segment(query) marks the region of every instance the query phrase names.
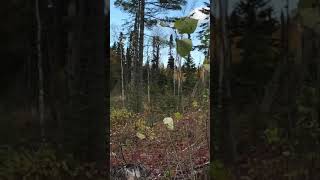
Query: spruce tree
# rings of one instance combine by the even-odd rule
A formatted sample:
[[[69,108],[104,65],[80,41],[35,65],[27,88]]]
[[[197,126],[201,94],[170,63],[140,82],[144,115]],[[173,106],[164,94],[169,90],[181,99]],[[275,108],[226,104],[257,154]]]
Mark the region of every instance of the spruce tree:
[[[248,68],[252,67],[253,69],[262,64],[261,61],[270,61],[272,58],[272,48],[275,42],[272,37],[272,34],[276,31],[277,27],[277,20],[272,17],[273,9],[269,4],[269,0],[241,0],[236,6],[236,7],[232,13],[230,20],[230,24],[231,32],[233,37],[241,37],[237,43],[237,47],[241,49],[241,58]]]
[[[182,71],[185,75],[185,82],[182,84],[185,86],[183,86],[187,93],[191,92],[192,89],[196,82],[196,74],[195,74],[197,69],[196,68],[195,64],[192,57],[188,57],[190,58],[186,58],[186,60],[182,67]]]
[[[153,58],[151,62],[152,64],[152,71],[158,71],[159,69],[160,53],[160,40],[159,36],[154,36],[152,42],[153,51],[152,55],[153,53]]]
[[[117,54],[123,62],[125,58],[125,53],[124,48],[125,50],[123,42],[125,38],[123,33],[121,32],[120,31],[119,39],[116,46],[117,48]]]
[[[276,46],[275,45],[277,41],[272,37],[273,33],[278,29],[278,21],[273,16],[273,7],[269,5],[269,0],[241,0],[236,6],[231,15],[230,22],[230,27],[232,39],[240,51],[240,64],[237,65],[235,72],[239,80],[254,83],[256,92],[258,96],[262,95],[264,89],[263,87],[270,77],[275,64],[274,58],[276,54],[274,50]],[[251,91],[248,89],[244,91]]]

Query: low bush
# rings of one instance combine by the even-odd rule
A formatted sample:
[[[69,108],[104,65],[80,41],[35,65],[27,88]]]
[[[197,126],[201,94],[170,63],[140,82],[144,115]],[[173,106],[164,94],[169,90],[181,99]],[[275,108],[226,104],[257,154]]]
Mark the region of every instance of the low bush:
[[[59,157],[57,152],[53,149],[49,147],[43,146],[36,150],[37,151],[25,149],[13,150],[13,148],[2,149],[0,152],[0,179],[5,180],[19,179],[28,180],[58,180],[71,179],[69,180],[78,179],[103,179],[104,173],[99,172],[96,168],[94,164],[86,163],[82,163],[78,162],[72,158],[72,156]]]

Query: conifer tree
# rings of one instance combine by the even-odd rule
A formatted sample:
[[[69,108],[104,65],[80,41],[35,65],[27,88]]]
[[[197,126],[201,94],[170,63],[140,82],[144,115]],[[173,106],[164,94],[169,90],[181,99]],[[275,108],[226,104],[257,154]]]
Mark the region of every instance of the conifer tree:
[[[183,86],[186,91],[186,93],[189,93],[192,89],[194,86],[196,82],[196,74],[195,76],[196,70],[197,70],[194,62],[192,57],[188,57],[190,58],[187,58],[182,67],[182,71],[185,75],[185,82],[182,84],[185,86]]]
[[[187,0],[172,0],[162,1],[140,0],[116,0],[114,4],[118,7],[132,15],[134,15],[135,20],[134,21],[134,31],[136,35],[134,36],[134,40],[137,44],[137,46],[134,46],[135,50],[134,62],[135,66],[132,74],[135,77],[132,77],[134,90],[133,94],[136,94],[135,102],[136,104],[134,108],[136,112],[142,112],[142,92],[140,89],[143,85],[143,74],[142,69],[144,53],[143,54],[144,42],[144,30],[145,26],[147,27],[151,27],[157,23],[158,17],[154,15],[159,13],[158,12],[165,10],[180,10],[182,6],[186,4]]]
[[[277,20],[272,17],[273,12],[273,8],[269,4],[269,0],[241,0],[236,6],[231,16],[230,23],[231,32],[233,37],[240,37],[240,41],[236,42],[241,51],[241,58],[248,68],[257,69],[257,65],[261,65],[263,60],[265,62],[272,59],[272,48],[275,42],[272,37],[272,33],[277,29]]]

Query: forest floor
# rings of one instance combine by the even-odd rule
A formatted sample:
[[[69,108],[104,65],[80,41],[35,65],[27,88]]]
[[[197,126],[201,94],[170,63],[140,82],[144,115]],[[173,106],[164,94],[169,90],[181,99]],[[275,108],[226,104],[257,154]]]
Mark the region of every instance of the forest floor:
[[[174,177],[178,179],[190,179],[192,172],[199,175],[207,173],[203,171],[209,170],[209,164],[208,113],[206,112],[193,109],[177,118],[173,114],[174,129],[170,130],[163,122],[163,118],[158,118],[157,122],[151,127],[145,125],[144,121],[148,116],[145,114],[136,115],[128,117],[121,122],[112,123],[111,130],[111,150],[110,155],[111,161],[111,165],[114,166],[129,164],[140,164],[147,168],[150,172],[149,179],[166,179]],[[253,149],[249,148],[241,154],[238,154],[235,167],[238,175],[241,180],[260,179],[268,179],[285,180],[289,178],[304,179],[309,179],[306,177],[318,177],[315,179],[320,179],[319,173],[320,171],[320,156],[315,154],[308,158],[295,154],[286,143],[282,144],[269,144],[261,140]],[[143,136],[138,137],[140,132]]]
[[[146,131],[144,131],[145,137],[139,139],[137,133],[139,127],[129,122],[124,124],[112,125],[111,132],[111,162],[112,166],[127,164],[141,164],[151,171],[151,177],[155,178],[166,177],[187,177],[191,175],[191,172],[200,173],[204,168],[208,166],[209,159],[208,130],[208,119],[204,112],[198,110],[181,115],[181,119],[173,118],[174,124],[174,129],[170,131],[161,119],[151,127],[145,127]],[[134,121],[138,121],[144,118],[146,115],[139,115],[132,119]]]

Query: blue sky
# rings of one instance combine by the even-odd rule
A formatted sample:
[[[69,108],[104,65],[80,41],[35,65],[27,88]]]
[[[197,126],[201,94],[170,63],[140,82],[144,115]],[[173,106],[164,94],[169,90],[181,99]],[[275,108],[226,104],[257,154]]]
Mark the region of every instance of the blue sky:
[[[129,16],[126,12],[122,12],[119,8],[114,7],[114,0],[110,0],[110,34],[111,32],[110,45],[116,40],[119,33],[121,31],[125,32],[129,30],[123,26],[124,21],[129,20]],[[170,11],[165,15],[176,17],[181,17],[189,15],[191,11],[197,8],[204,6],[204,2],[209,2],[209,0],[188,0],[187,6],[181,11]],[[202,52],[196,50],[190,53],[193,58],[196,65],[203,62],[204,56]],[[271,0],[274,6],[276,11],[275,15],[278,16],[279,10],[285,6],[286,0]],[[169,37],[172,32],[169,28],[155,28],[157,32],[157,30],[161,32],[161,34],[164,38],[169,39]],[[168,56],[168,48],[163,48],[161,51],[161,60],[166,67]],[[291,10],[295,8],[297,3],[300,0],[289,0]],[[197,33],[194,33],[192,39],[194,45],[197,45],[200,41],[195,37]],[[150,30],[146,30],[145,33],[147,36],[145,36],[146,42],[147,44],[148,39],[148,35],[152,35],[154,33]],[[235,3],[240,0],[230,0],[230,11]],[[149,52],[152,50],[150,48]]]
[[[113,43],[117,38],[117,32],[121,31],[126,32],[127,30],[123,25],[124,22],[130,18],[130,17],[126,12],[122,12],[118,7],[117,9],[114,5],[114,1],[116,0],[110,0],[110,44],[114,44]],[[204,7],[204,2],[209,2],[209,0],[187,0],[188,4],[182,9],[184,10],[176,11],[168,11],[167,14],[163,14],[163,16],[177,17],[181,17],[189,15],[193,10],[197,8]],[[152,35],[156,33],[156,32],[160,33],[163,38],[169,39],[170,34],[174,32],[168,28],[158,27],[154,27],[153,31],[149,30],[146,30],[145,33],[148,36],[145,36],[146,42],[147,44],[149,35]],[[203,62],[204,58],[204,54],[203,53],[196,50],[195,50],[191,52],[191,56],[192,56],[196,65]],[[166,67],[168,56],[168,48],[166,47],[161,50],[161,61]],[[198,33],[195,33],[190,36],[192,36],[193,44],[196,45],[200,43],[200,41],[196,38],[197,34]],[[151,48],[150,47],[149,52],[151,52]]]

